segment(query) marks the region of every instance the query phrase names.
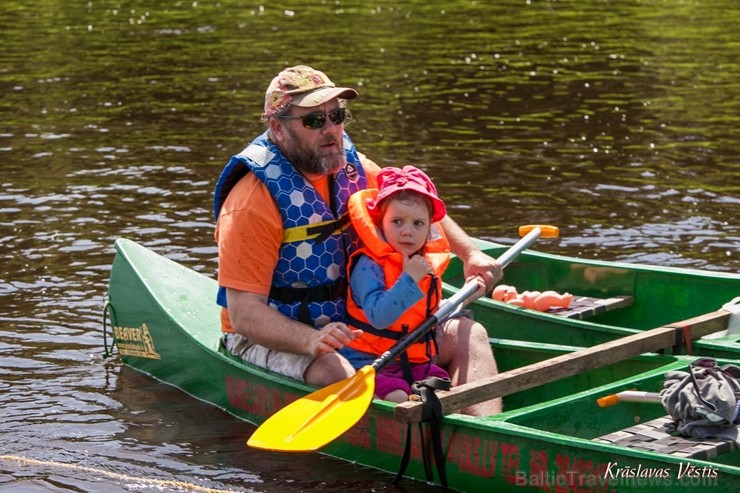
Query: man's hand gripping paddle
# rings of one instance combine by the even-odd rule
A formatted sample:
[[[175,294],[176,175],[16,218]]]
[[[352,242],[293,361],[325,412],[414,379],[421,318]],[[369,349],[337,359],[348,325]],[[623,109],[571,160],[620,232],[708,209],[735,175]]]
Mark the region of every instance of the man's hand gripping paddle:
[[[374,396],[375,374],[419,339],[439,321],[454,311],[456,307],[478,291],[479,285],[475,279],[466,284],[417,328],[372,363],[359,369],[354,376],[320,389],[291,403],[267,419],[253,434],[247,442],[247,446],[268,450],[298,452],[316,450],[343,434],[357,423],[366,412]],[[516,256],[533,244],[540,235],[557,236],[557,228],[550,226],[522,226],[519,232],[526,235],[497,259],[502,268],[509,264]]]

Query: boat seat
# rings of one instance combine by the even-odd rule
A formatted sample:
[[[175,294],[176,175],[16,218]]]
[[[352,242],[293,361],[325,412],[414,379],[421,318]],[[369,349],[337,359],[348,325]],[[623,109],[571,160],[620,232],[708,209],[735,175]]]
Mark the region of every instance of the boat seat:
[[[633,297],[629,296],[618,296],[604,299],[575,295],[567,308],[553,308],[547,311],[547,313],[556,315],[567,318],[580,319],[585,319],[614,309],[628,306],[633,303]]]
[[[594,441],[667,454],[683,458],[691,458],[703,460],[715,459],[718,455],[738,450],[735,442],[730,440],[726,441],[719,439],[701,439],[684,437],[679,435],[673,435],[668,432],[668,427],[672,422],[672,417],[666,416],[596,438]]]

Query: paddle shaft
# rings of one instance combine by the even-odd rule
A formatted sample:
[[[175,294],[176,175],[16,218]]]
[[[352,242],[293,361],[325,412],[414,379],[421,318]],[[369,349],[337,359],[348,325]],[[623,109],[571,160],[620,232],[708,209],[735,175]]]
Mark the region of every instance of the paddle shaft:
[[[533,244],[538,239],[542,232],[542,230],[539,226],[535,226],[524,236],[516,243],[497,258],[497,262],[500,264],[502,269],[506,266],[524,250]]]
[[[416,342],[440,320],[450,314],[463,302],[479,289],[478,281],[474,279],[465,284],[462,288],[445,302],[419,326],[378,358],[371,365],[376,372],[392,361],[402,353],[411,345]],[[524,250],[533,244],[541,234],[541,229],[537,226],[504,252],[497,260],[502,269],[506,266]]]

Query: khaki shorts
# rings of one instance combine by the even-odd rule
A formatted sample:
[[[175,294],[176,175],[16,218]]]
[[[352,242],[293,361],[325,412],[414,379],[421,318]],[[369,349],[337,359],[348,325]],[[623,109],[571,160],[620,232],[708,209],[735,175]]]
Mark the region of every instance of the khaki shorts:
[[[304,375],[307,368],[316,358],[310,355],[300,355],[291,353],[279,352],[265,348],[236,333],[228,333],[223,336],[222,342],[227,351],[247,362],[266,369],[297,380],[305,382]]]

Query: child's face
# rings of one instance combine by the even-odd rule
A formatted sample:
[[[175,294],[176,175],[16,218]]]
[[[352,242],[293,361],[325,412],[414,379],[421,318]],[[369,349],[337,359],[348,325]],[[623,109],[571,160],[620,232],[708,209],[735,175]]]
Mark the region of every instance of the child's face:
[[[412,255],[422,248],[428,237],[431,224],[430,213],[425,203],[420,200],[408,200],[392,199],[387,205],[381,223],[381,228],[386,240],[395,250],[408,256]]]

